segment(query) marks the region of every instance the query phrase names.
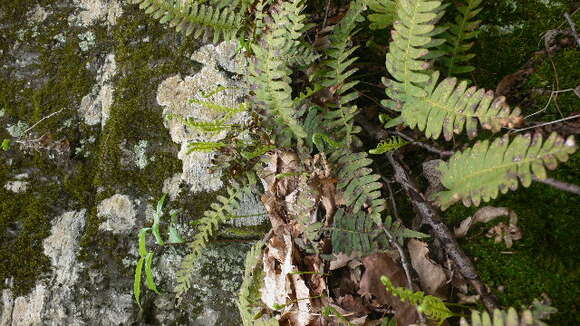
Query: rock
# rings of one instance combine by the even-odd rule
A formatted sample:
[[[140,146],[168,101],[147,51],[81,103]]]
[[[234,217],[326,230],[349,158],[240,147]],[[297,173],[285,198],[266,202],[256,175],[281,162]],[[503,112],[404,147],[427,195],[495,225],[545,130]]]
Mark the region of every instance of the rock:
[[[135,224],[136,212],[132,202],[128,196],[120,194],[116,194],[111,197],[104,200],[97,206],[97,216],[107,218],[99,227],[100,230],[105,231],[109,231],[115,234],[127,233],[132,229]]]
[[[110,114],[110,108],[113,102],[114,90],[112,84],[112,79],[116,73],[116,66],[115,55],[111,53],[107,56],[103,65],[99,69],[97,79],[97,84],[92,88],[91,92],[82,98],[79,111],[84,120],[85,123],[92,126],[102,123],[103,128],[106,123]]]

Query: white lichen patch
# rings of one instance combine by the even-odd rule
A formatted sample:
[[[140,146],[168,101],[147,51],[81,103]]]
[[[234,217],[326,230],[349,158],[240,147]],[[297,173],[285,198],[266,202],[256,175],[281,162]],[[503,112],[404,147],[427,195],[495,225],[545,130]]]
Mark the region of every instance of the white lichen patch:
[[[199,104],[190,103],[191,98],[228,107],[239,107],[246,92],[246,88],[242,82],[228,77],[225,73],[218,70],[217,64],[236,70],[245,69],[245,62],[235,56],[235,43],[229,42],[217,46],[207,45],[198,50],[193,56],[197,60],[205,64],[197,74],[183,78],[177,75],[167,79],[160,84],[157,94],[157,102],[164,107],[163,116],[176,115],[185,118],[192,118],[198,121],[214,121],[223,117],[224,113]],[[165,119],[164,123],[169,130],[172,140],[181,146],[178,158],[183,161],[183,167],[181,179],[191,186],[191,192],[216,191],[222,187],[221,172],[210,173],[209,168],[213,165],[211,161],[215,154],[210,152],[195,152],[188,154],[187,145],[191,142],[215,142],[225,138],[227,130],[214,133],[209,133],[187,127],[178,119],[173,119]],[[240,123],[247,118],[245,113],[237,113],[228,123]],[[207,98],[203,95],[214,92],[220,86],[226,88]]]
[[[170,200],[175,200],[179,195],[181,191],[182,175],[181,173],[177,173],[170,177],[164,180],[163,185],[162,192],[168,194]]]
[[[61,284],[71,285],[75,283],[77,279],[77,275],[80,268],[76,261],[77,254],[80,248],[79,243],[86,220],[86,209],[78,211],[73,211],[67,212],[57,218],[53,221],[53,225],[51,229],[51,235],[45,239],[43,243],[44,247],[44,252],[46,256],[50,257],[56,276],[56,281]]]
[[[132,201],[127,195],[116,194],[111,197],[104,200],[97,206],[97,216],[107,218],[104,222],[99,225],[99,230],[105,231],[109,231],[115,234],[122,234],[127,233],[134,227],[136,216],[136,211]]]
[[[133,153],[135,158],[135,162],[136,166],[140,169],[144,169],[148,164],[148,159],[146,155],[148,145],[148,141],[144,140],[140,140],[133,148]]]
[[[38,4],[37,6],[33,8],[29,13],[28,11],[29,22],[36,24],[41,23],[51,14],[51,11],[47,10]]]
[[[17,175],[14,178],[15,180],[8,181],[4,186],[5,190],[11,191],[15,193],[19,193],[26,192],[28,189],[30,182],[25,180],[30,176],[26,173],[21,174]]]
[[[113,102],[114,89],[112,83],[112,79],[116,73],[117,67],[115,57],[112,53],[107,56],[103,65],[98,71],[97,76],[97,82],[93,87],[90,93],[82,98],[79,110],[80,115],[82,116],[85,123],[89,125],[96,125],[101,123],[103,128],[110,115],[110,108]]]
[[[69,211],[55,218],[52,223],[51,235],[43,241],[44,252],[51,260],[53,275],[38,282],[29,295],[14,297],[10,286],[2,292],[2,315],[0,319],[0,325],[7,326],[54,325],[79,325],[83,324],[71,315],[75,308],[72,300],[72,294],[78,279],[78,275],[83,266],[77,262],[77,256],[80,249],[80,240],[86,221],[86,209],[78,211]]]
[[[6,128],[11,137],[18,138],[24,135],[29,126],[27,122],[19,120],[14,124],[9,124]]]
[[[86,52],[95,45],[95,34],[91,31],[87,31],[78,35],[80,41],[79,43],[79,47],[81,51]]]
[[[243,74],[246,72],[247,64],[247,58],[243,55],[243,51],[239,51],[239,46],[237,41],[226,41],[228,42],[223,42],[215,46],[211,44],[202,47],[192,54],[191,59],[206,65],[216,67],[220,67],[225,70],[234,73]]]
[[[101,21],[105,21],[106,25],[112,26],[116,24],[118,18],[122,15],[123,11],[120,2],[116,0],[74,0],[74,4],[81,10],[78,15],[69,16],[69,24],[80,26],[89,26]]]

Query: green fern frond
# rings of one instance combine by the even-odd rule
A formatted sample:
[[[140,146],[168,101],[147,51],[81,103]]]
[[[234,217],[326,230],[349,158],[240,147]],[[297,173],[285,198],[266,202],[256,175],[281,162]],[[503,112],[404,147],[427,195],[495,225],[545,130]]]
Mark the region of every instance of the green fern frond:
[[[347,150],[336,150],[330,155],[329,160],[336,165],[338,181],[337,190],[342,191],[344,200],[346,205],[351,208],[353,214],[357,214],[362,209],[365,204],[371,209],[370,217],[374,220],[380,218],[380,214],[386,207],[386,202],[381,196],[382,183],[378,182],[380,176],[376,174],[372,174],[372,170],[369,166],[374,162],[364,152],[354,153]]]
[[[470,138],[476,136],[478,123],[485,129],[497,132],[503,127],[512,127],[518,124],[522,119],[519,108],[515,108],[510,113],[510,108],[505,102],[505,97],[495,97],[493,91],[489,90],[478,89],[474,86],[467,88],[467,82],[463,81],[458,84],[456,78],[448,78],[438,83],[439,72],[434,72],[424,90],[427,95],[421,98],[413,97],[407,99],[402,111],[402,118],[411,129],[416,127],[425,133],[427,137],[436,139],[443,133],[446,140],[450,140],[454,134],[460,134],[465,127],[467,133]]]
[[[130,0],[133,4],[138,4],[141,9],[145,10],[145,13],[162,23],[169,23],[169,27],[175,27],[177,32],[181,32],[187,35],[193,34],[194,38],[213,36],[213,43],[223,40],[228,40],[235,39],[242,25],[243,14],[226,8],[221,9],[191,1],[171,0]]]
[[[377,146],[377,147],[368,151],[370,152],[368,153],[377,155],[396,150],[408,144],[408,142],[399,137],[394,136],[389,139],[381,141]]]
[[[257,241],[246,255],[244,274],[242,284],[240,288],[238,303],[238,307],[242,321],[244,326],[253,326],[256,314],[260,305],[260,291],[259,291],[263,284],[263,275],[264,275],[261,265],[262,248],[265,242]]]
[[[177,119],[184,125],[194,130],[197,130],[209,133],[216,133],[233,128],[239,126],[236,124],[229,124],[225,122],[225,119],[220,119],[212,121],[203,121],[197,120],[191,117],[184,118],[180,115],[176,114],[169,114],[165,117],[169,120]]]
[[[210,101],[206,101],[195,99],[190,99],[190,103],[192,103],[200,105],[220,113],[225,113],[227,118],[241,112],[247,111],[248,107],[247,103],[242,103],[237,107],[230,107],[215,103]],[[214,95],[211,92],[210,95]]]
[[[466,63],[476,55],[468,52],[472,48],[473,44],[472,40],[478,35],[477,29],[482,21],[473,21],[474,17],[482,10],[481,4],[482,0],[466,0],[460,5],[454,7],[460,12],[455,18],[455,22],[448,25],[448,30],[442,35],[447,41],[438,48],[446,54],[438,59],[447,69],[447,75],[455,75],[467,73],[476,69]]]
[[[189,154],[193,152],[212,152],[220,149],[227,146],[228,145],[222,142],[192,142],[187,145],[187,152],[185,153]]]
[[[364,19],[362,13],[366,8],[364,1],[360,0],[351,3],[349,9],[343,18],[335,27],[330,37],[330,45],[326,51],[328,59],[324,61],[325,67],[321,75],[321,85],[330,89],[334,89],[334,98],[336,98],[336,102],[329,105],[328,111],[324,114],[322,119],[324,128],[337,139],[342,139],[346,147],[350,147],[354,140],[356,146],[361,142],[354,135],[360,132],[361,128],[354,125],[354,118],[358,113],[357,107],[347,105],[359,96],[357,92],[352,89],[358,84],[358,80],[350,80],[352,76],[357,70],[351,66],[359,57],[352,57],[353,53],[359,46],[352,46],[351,37],[356,34],[355,28]]]
[[[427,93],[422,86],[429,80],[429,75],[424,72],[430,68],[430,63],[426,60],[430,49],[439,46],[445,40],[432,38],[442,32],[445,28],[436,28],[434,23],[439,20],[444,12],[440,1],[418,0],[399,0],[397,8],[397,20],[394,24],[392,35],[393,40],[390,44],[389,51],[386,56],[386,66],[393,79],[382,79],[386,86],[386,95],[393,100],[384,101],[384,105],[394,109],[398,106],[397,102],[405,102],[407,97],[427,97]]]
[[[531,184],[533,176],[540,179],[547,177],[545,167],[552,170],[556,168],[559,162],[565,162],[576,149],[576,145],[573,135],[565,140],[554,132],[543,143],[541,133],[533,135],[529,134],[516,136],[510,143],[507,135],[497,139],[491,145],[488,140],[476,143],[473,147],[461,152],[455,153],[446,163],[442,163],[439,168],[442,175],[441,182],[448,190],[437,193],[434,198],[443,210],[461,199],[466,207],[474,204],[478,207],[481,201],[486,202],[497,197],[499,192],[505,193],[509,190],[516,190],[518,186],[518,177],[525,188]]]
[[[395,0],[366,0],[366,2],[369,7],[374,13],[368,15],[367,18],[372,23],[368,26],[373,30],[383,29],[393,24],[397,16],[397,6]]]
[[[385,286],[387,291],[393,295],[399,297],[402,302],[407,301],[416,306],[417,306],[417,310],[436,322],[440,325],[448,318],[455,316],[457,315],[449,310],[441,298],[429,295],[425,295],[422,291],[413,292],[412,290],[402,287],[395,287],[391,281],[387,276],[382,276],[381,281]]]
[[[496,309],[493,314],[493,318],[486,312],[472,311],[471,316],[471,322],[468,322],[463,316],[460,321],[460,326],[547,326],[540,319],[535,317],[532,311],[528,310],[523,310],[519,316],[517,312],[512,306],[506,311]]]
[[[227,193],[227,197],[221,196],[217,196],[217,202],[212,204],[210,209],[204,212],[204,216],[197,220],[198,231],[193,240],[188,246],[191,251],[183,260],[179,269],[176,274],[178,283],[174,290],[179,299],[182,295],[190,289],[193,275],[192,271],[194,263],[208,243],[211,237],[218,227],[236,215],[235,210],[239,207],[241,199],[252,192],[252,187],[256,182],[256,177],[252,174],[248,174],[246,178],[242,180],[243,184],[235,184],[226,188]]]
[[[393,240],[403,246],[405,239],[414,238],[428,238],[429,235],[410,229],[406,228],[400,221],[394,220],[391,216],[387,216],[383,222],[383,226],[387,229],[394,239]]]
[[[361,211],[356,214],[347,214],[342,208],[335,212],[331,237],[332,248],[334,254],[345,253],[343,254],[350,255],[354,252],[362,256],[369,254],[377,249],[377,244],[372,240],[376,235],[376,229],[374,221],[368,215]]]
[[[306,138],[307,134],[296,119],[296,113],[294,102],[291,97],[292,90],[290,76],[292,72],[286,61],[280,59],[293,52],[300,44],[299,40],[306,27],[304,23],[305,15],[301,13],[304,6],[300,0],[282,2],[272,16],[273,23],[269,25],[271,29],[263,36],[262,45],[253,44],[252,48],[256,59],[254,63],[250,65],[250,73],[249,80],[255,87],[255,101],[262,110],[267,119],[275,122],[272,127],[281,139],[287,139],[289,135],[284,132],[285,127],[290,130],[292,135],[298,139]]]

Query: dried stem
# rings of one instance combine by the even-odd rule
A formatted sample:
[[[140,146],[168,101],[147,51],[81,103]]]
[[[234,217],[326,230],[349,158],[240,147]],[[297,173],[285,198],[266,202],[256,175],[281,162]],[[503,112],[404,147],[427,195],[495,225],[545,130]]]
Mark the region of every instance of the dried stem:
[[[547,178],[541,179],[533,176],[533,180],[550,186],[560,190],[572,193],[578,195],[580,195],[580,186],[573,184],[571,184],[560,181],[551,178]]]
[[[403,188],[407,194],[412,204],[414,209],[421,219],[423,224],[428,225],[431,229],[432,235],[439,240],[442,244],[446,253],[454,262],[462,276],[470,282],[480,296],[484,304],[489,311],[493,311],[497,306],[495,299],[489,292],[480,279],[478,274],[473,264],[469,258],[462,250],[446,224],[441,221],[438,212],[433,206],[418,189],[415,182],[403,166],[393,156],[391,152],[386,155],[394,169],[395,175],[395,179]]]

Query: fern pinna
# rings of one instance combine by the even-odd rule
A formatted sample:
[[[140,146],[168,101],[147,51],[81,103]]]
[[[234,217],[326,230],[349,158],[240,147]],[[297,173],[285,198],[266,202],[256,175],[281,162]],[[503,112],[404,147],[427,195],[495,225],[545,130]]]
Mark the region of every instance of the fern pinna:
[[[182,32],[187,35],[191,34],[196,38],[202,36],[206,38],[213,34],[213,42],[215,43],[221,40],[230,40],[236,37],[241,28],[243,15],[228,8],[221,9],[206,5],[193,1],[169,0],[129,0],[136,4],[148,14],[162,23],[169,23],[169,26],[175,28],[177,32]]]
[[[471,316],[471,320],[469,323],[463,316],[460,321],[460,326],[547,326],[537,317],[534,314],[531,310],[523,310],[519,316],[517,312],[514,308],[510,307],[507,311],[497,309],[493,311],[493,318],[486,312],[472,311]]]
[[[573,135],[565,140],[554,132],[543,142],[541,134],[517,135],[510,143],[508,135],[497,139],[491,143],[487,140],[477,143],[471,148],[453,155],[448,162],[440,164],[439,169],[442,174],[441,182],[448,190],[437,193],[435,199],[442,209],[446,209],[452,204],[461,200],[467,207],[473,203],[477,207],[481,201],[487,202],[497,197],[499,191],[505,193],[509,190],[516,190],[518,186],[518,177],[524,187],[528,187],[531,183],[533,177],[542,179],[546,177],[546,171],[544,166],[550,169],[555,169],[559,162],[565,162],[576,149],[576,145]]]
[[[188,245],[191,251],[183,260],[179,269],[176,274],[178,283],[174,290],[178,298],[183,296],[184,293],[188,291],[191,286],[193,275],[193,265],[198,257],[200,256],[202,251],[208,244],[211,237],[218,227],[230,219],[234,217],[242,199],[246,195],[251,195],[253,186],[256,182],[255,175],[249,172],[240,184],[234,184],[226,188],[227,196],[218,196],[216,203],[211,204],[211,208],[203,213],[203,217],[195,221],[198,226],[198,230],[193,240]]]
[[[446,140],[451,140],[453,134],[459,134],[465,129],[470,138],[476,136],[478,124],[481,124],[484,129],[489,129],[493,132],[497,132],[503,127],[514,127],[522,121],[519,108],[510,111],[510,107],[505,103],[505,97],[494,97],[494,92],[478,89],[474,86],[467,88],[467,81],[463,81],[458,84],[456,78],[447,78],[439,83],[439,72],[434,72],[424,89],[427,95],[423,97],[409,97],[403,106],[402,118],[409,127],[424,131],[427,137],[437,139],[442,133]]]

